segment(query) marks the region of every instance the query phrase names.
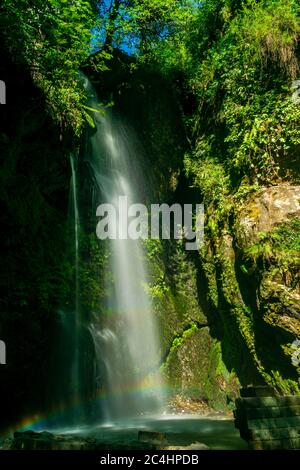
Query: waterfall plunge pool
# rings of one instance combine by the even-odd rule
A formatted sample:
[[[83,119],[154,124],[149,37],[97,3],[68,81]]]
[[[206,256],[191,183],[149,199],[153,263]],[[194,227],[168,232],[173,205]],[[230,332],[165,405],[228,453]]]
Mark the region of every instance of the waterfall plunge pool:
[[[119,449],[131,448],[134,443],[138,441],[138,434],[140,431],[165,433],[168,446],[184,447],[196,442],[204,444],[211,450],[240,450],[247,449],[247,443],[240,438],[238,430],[234,426],[233,419],[215,414],[205,415],[191,414],[181,415],[170,414],[154,415],[149,414],[117,421],[90,425],[80,425],[76,426],[45,428],[41,426],[29,426],[25,429],[32,429],[35,431],[48,431],[55,434],[77,437],[96,439],[103,444],[103,448],[108,449]]]

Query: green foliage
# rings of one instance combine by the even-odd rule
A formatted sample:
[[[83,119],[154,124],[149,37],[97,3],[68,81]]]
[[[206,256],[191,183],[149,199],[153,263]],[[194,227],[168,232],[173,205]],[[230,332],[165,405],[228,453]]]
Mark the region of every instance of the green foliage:
[[[227,408],[232,409],[234,408],[234,400],[238,396],[240,384],[233,369],[230,373],[227,369],[223,361],[221,343],[215,340],[212,343],[209,353],[208,373],[205,385],[205,389],[208,399],[209,404],[213,406],[216,410],[223,410]]]
[[[238,20],[234,22],[233,30],[242,40],[245,39],[249,41],[249,48],[252,54],[252,59],[255,64],[258,59],[264,67],[272,66],[272,63],[278,63],[282,69],[286,71],[288,76],[295,78],[298,71],[298,66],[297,59],[295,55],[295,49],[299,35],[299,7],[298,2],[291,0],[273,0],[266,2],[257,2],[254,0],[250,0],[244,4],[242,21]]]
[[[291,257],[294,256],[300,256],[300,220],[297,218],[293,218],[288,221],[280,225],[276,230],[277,239],[278,241],[277,246],[281,248],[281,250],[289,253]]]
[[[257,242],[250,247],[240,260],[239,247],[235,247],[235,222],[237,214],[250,194],[265,186],[277,184],[283,180],[299,182],[299,163],[300,133],[299,128],[300,106],[292,101],[291,84],[298,76],[300,24],[299,5],[295,0],[267,0],[260,2],[252,0],[207,0],[197,9],[191,12],[186,24],[182,21],[173,35],[158,43],[153,55],[163,73],[175,78],[183,77],[180,93],[194,98],[193,111],[185,117],[191,149],[185,154],[184,163],[187,176],[194,186],[200,189],[205,206],[205,244],[200,253],[202,266],[208,285],[208,298],[222,324],[224,350],[229,349],[231,358],[239,367],[236,372],[240,374],[243,368],[239,365],[237,349],[243,345],[264,380],[284,392],[295,392],[297,384],[287,371],[285,376],[275,362],[270,365],[265,364],[257,345],[259,335],[255,315],[264,316],[263,312],[255,312],[254,301],[248,305],[247,295],[243,295],[236,269],[241,261],[240,276],[255,277],[256,282],[269,274],[287,280],[293,288],[300,278],[296,275],[299,257],[298,222],[294,220],[282,225],[271,233],[261,233]],[[278,362],[286,360],[278,353]],[[237,339],[237,345],[232,344],[234,335]],[[262,320],[267,321],[267,313]],[[250,284],[247,288],[252,293]]]
[[[148,283],[144,285],[144,288],[148,295],[149,294],[152,299],[163,299],[165,295],[169,292],[169,289],[165,281],[164,276],[162,273],[158,278],[157,276],[155,283],[153,284]]]
[[[262,262],[264,266],[276,265],[287,269],[289,265],[298,261],[300,257],[300,220],[296,218],[292,218],[286,222],[282,223],[274,230],[270,232],[262,232],[258,234],[258,241],[246,250],[246,256],[255,262],[255,264]]]
[[[25,0],[21,0],[16,3],[12,0],[4,0],[1,13],[1,23],[5,40],[14,57],[28,66],[34,81],[42,90],[46,98],[49,110],[53,118],[60,123],[62,131],[67,127],[71,127],[78,135],[86,117],[83,106],[86,100],[85,93],[79,79],[79,68],[85,63],[91,52],[92,27],[96,25],[97,20],[96,12],[92,7],[92,2],[84,0],[38,0],[29,3]],[[110,57],[108,53],[102,52],[94,64],[96,68],[101,69],[105,68],[105,61]]]
[[[199,329],[196,323],[192,322],[185,330],[179,333],[180,332],[178,332],[173,340],[167,356],[166,360],[162,365],[161,367],[162,371],[166,371],[168,369],[169,365],[169,361],[172,356],[176,350],[178,350],[184,343],[187,339],[194,335],[195,332],[199,331]]]
[[[217,160],[208,156],[204,159],[201,158],[204,151],[202,146],[203,142],[201,139],[197,144],[195,151],[191,154],[187,154],[184,161],[186,171],[188,176],[192,177],[194,187],[200,187],[202,193],[203,201],[206,207],[206,222],[205,227],[206,233],[212,236],[217,233],[219,221],[227,218],[232,207],[232,199],[230,196],[230,180],[223,167]]]
[[[177,336],[173,341],[170,352],[174,352],[173,351],[181,346],[185,340],[195,333],[198,329],[197,325],[195,323],[191,323],[191,324],[188,329],[187,329],[183,332],[181,336]]]
[[[159,259],[160,255],[161,255],[163,250],[162,245],[160,240],[158,239],[156,239],[148,238],[144,240],[144,245],[146,250],[147,256],[150,260],[153,259]]]
[[[226,0],[211,0],[205,2],[190,16],[187,29],[182,23],[180,31],[181,46],[177,48],[176,33],[158,46],[157,53],[157,60],[163,61],[161,68],[171,74],[170,57],[174,57],[175,62],[185,75],[191,92],[197,96],[198,107],[194,117],[189,120],[194,140],[192,160],[210,161],[224,166],[224,171],[234,188],[238,186],[245,174],[249,179],[249,183],[269,183],[282,177],[299,150],[300,138],[299,127],[300,107],[292,103],[290,87],[292,80],[298,76],[298,54],[297,43],[300,35],[299,8],[295,0],[272,0],[264,2],[249,1],[237,2]],[[193,172],[201,189],[207,180],[201,177],[204,162],[197,167],[187,159],[187,171]],[[228,186],[228,180],[224,180],[224,191]]]
[[[259,4],[255,2],[246,7],[227,25],[223,34],[208,51],[204,60],[200,64],[192,82],[199,96],[200,112],[206,108],[211,112],[210,116],[204,112],[202,116],[197,116],[196,129],[197,134],[204,131],[208,142],[213,142],[213,146],[206,158],[210,157],[212,153],[219,159],[231,176],[232,182],[235,186],[246,173],[251,182],[267,183],[274,180],[278,180],[280,167],[285,159],[293,159],[299,145],[299,107],[291,102],[289,86],[297,71],[296,46],[300,31],[294,2],[278,1]]]
[[[104,2],[100,8],[102,19],[101,28],[105,27],[106,35],[100,34],[99,41],[99,47],[112,47],[125,46],[133,52],[137,52],[140,58],[141,53],[149,55],[152,48],[156,47],[158,42],[167,37],[172,33],[177,30],[178,24],[185,16],[190,14],[190,9],[194,2],[187,0],[134,0],[130,1],[118,0],[113,0],[108,8]]]
[[[108,69],[108,63],[112,56],[113,48],[125,47],[133,52],[138,52],[141,60],[141,53],[147,54],[156,42],[175,30],[180,19],[189,14],[189,5],[194,3],[187,0],[134,0],[130,1],[114,0],[109,4],[103,1],[87,0],[38,0],[29,3],[25,0],[21,0],[17,3],[12,0],[4,0],[0,13],[0,23],[4,39],[13,56],[29,68],[34,81],[42,90],[46,98],[49,111],[54,119],[60,123],[61,131],[70,127],[77,136],[86,122],[93,127],[93,122],[85,108],[86,96],[78,73],[80,68],[88,62],[95,71],[102,72]],[[97,50],[97,54],[90,55]]]
[[[101,309],[107,300],[109,288],[113,288],[113,280],[110,268],[110,258],[111,254],[107,243],[104,242],[100,244],[98,239],[96,238],[96,234],[93,233],[88,235],[81,234],[80,238],[81,254],[81,258],[79,273],[79,277],[81,297],[81,302],[87,312],[93,312]]]
[[[279,236],[275,233],[260,232],[258,235],[258,241],[246,250],[246,254],[249,258],[253,259],[256,264],[259,259],[261,259],[264,261],[271,262],[272,258],[276,257],[275,245],[279,238]]]

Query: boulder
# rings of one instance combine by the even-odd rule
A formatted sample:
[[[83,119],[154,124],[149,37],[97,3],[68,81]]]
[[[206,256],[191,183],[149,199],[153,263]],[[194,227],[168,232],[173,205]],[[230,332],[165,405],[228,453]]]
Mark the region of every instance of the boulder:
[[[239,210],[236,235],[239,246],[243,247],[247,247],[257,242],[259,232],[271,232],[277,226],[292,217],[296,217],[300,218],[300,186],[293,186],[286,184],[264,188],[260,191],[247,203]]]

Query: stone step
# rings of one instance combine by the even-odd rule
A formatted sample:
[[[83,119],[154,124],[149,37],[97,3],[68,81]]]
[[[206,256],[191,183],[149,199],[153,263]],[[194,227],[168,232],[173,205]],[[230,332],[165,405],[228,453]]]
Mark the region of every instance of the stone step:
[[[299,438],[297,439],[286,439],[260,440],[250,441],[248,446],[252,449],[257,450],[291,450],[289,449],[295,450],[299,450],[300,448],[300,440]]]
[[[292,428],[288,428],[266,429],[253,429],[249,430],[249,438],[252,440],[271,440],[276,439],[274,440],[283,439],[300,439],[300,427],[296,428],[296,427]]]
[[[236,408],[254,408],[271,407],[275,407],[300,406],[300,395],[294,396],[283,396],[261,397],[254,397],[240,398],[236,400]]]
[[[290,417],[274,418],[269,418],[255,419],[247,421],[247,428],[252,430],[255,429],[272,429],[283,428],[296,427],[296,428],[300,427],[300,416],[294,416]]]
[[[283,417],[300,416],[300,405],[290,405],[292,406],[277,407],[255,408],[246,408],[242,411],[245,413],[245,418],[248,420],[263,418],[278,418]]]
[[[247,429],[248,427],[247,422],[251,420],[264,419],[276,418],[291,417],[295,417],[300,416],[300,406],[290,406],[288,407],[277,407],[255,408],[241,408],[234,412],[235,418],[235,426],[240,429],[241,428]]]

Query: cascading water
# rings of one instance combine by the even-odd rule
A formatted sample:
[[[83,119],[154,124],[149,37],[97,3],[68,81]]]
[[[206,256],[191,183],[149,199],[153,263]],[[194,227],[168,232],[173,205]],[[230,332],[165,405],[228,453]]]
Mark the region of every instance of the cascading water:
[[[75,157],[71,152],[70,156],[71,172],[71,192],[70,196],[71,208],[71,214],[74,237],[74,248],[75,270],[75,294],[74,337],[74,357],[71,380],[72,380],[73,397],[76,402],[79,398],[79,391],[80,387],[79,384],[80,380],[79,375],[79,333],[80,321],[79,314],[80,316],[79,307],[79,238],[80,224],[78,202],[78,189],[77,182],[76,161]]]
[[[162,405],[162,395],[161,378],[159,372],[159,344],[156,324],[150,301],[145,290],[147,275],[145,267],[145,254],[140,240],[126,239],[127,227],[127,215],[122,210],[117,213],[116,228],[117,232],[123,239],[109,240],[110,268],[113,285],[108,286],[109,295],[103,312],[97,314],[90,326],[90,331],[93,337],[97,359],[97,378],[101,388],[105,391],[107,398],[105,416],[107,420],[114,420],[127,415],[134,415],[148,411],[154,412],[159,410]],[[128,206],[134,203],[140,202],[140,188],[145,185],[138,170],[139,157],[132,135],[120,118],[112,110],[103,112],[93,112],[93,118],[96,124],[96,130],[90,137],[88,153],[85,157],[91,167],[101,195],[99,203],[109,203],[118,208],[119,197],[126,197]],[[91,108],[99,107],[95,93],[86,79]],[[106,283],[111,284],[108,276]]]

